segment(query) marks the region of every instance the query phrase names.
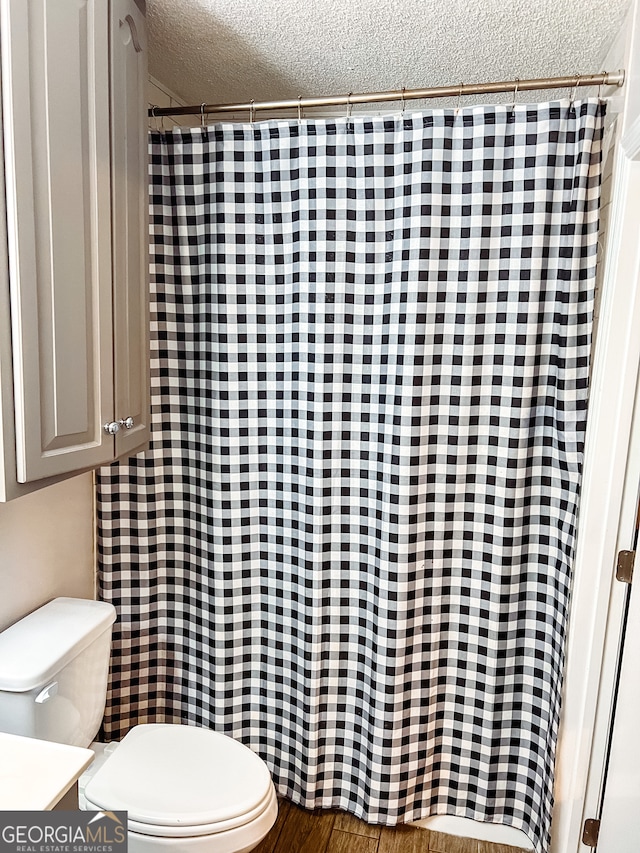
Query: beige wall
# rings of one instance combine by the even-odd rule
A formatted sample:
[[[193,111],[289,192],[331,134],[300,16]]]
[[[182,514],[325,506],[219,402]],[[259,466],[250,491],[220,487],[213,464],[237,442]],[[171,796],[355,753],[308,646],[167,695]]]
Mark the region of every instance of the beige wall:
[[[58,596],[94,598],[94,530],[92,473],[87,473],[0,505],[0,631],[42,604]]]

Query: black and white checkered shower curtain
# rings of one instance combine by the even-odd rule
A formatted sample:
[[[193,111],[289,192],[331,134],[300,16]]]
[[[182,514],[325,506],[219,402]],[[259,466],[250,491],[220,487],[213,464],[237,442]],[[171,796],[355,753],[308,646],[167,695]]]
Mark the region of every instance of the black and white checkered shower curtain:
[[[165,720],[210,726],[242,740],[266,758],[280,792],[308,807],[340,807],[375,823],[391,824],[444,813],[509,824],[526,831],[540,851],[548,846],[565,631],[584,437],[597,234],[603,105],[591,100],[337,119],[228,124],[151,134],[151,216],[153,439],[150,451],[100,473],[101,595],[119,608],[105,735],[115,739],[136,722]]]

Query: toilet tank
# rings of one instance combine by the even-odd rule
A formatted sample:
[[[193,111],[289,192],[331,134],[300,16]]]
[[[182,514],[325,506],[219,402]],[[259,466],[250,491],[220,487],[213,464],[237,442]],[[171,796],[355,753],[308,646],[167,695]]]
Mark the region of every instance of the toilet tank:
[[[116,616],[115,608],[109,603],[81,599],[58,598],[43,606],[0,633],[0,731],[78,746],[88,746],[97,734],[105,708],[112,625]]]

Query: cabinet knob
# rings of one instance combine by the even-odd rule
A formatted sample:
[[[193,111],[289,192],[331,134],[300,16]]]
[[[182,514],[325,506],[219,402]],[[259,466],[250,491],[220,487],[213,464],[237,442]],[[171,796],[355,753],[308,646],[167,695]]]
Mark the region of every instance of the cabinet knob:
[[[134,418],[130,416],[124,419],[120,419],[118,423],[122,427],[128,430],[134,427]]]
[[[107,434],[114,435],[119,432],[120,428],[120,424],[114,421],[109,423],[104,424],[103,429]]]

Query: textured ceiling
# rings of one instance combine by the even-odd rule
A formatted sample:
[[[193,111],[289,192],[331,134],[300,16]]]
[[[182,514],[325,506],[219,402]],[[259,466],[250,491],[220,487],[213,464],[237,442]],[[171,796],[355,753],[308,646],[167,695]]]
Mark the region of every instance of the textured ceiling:
[[[232,102],[443,85],[456,83],[597,72],[605,53],[621,25],[629,0],[392,0],[164,0],[147,0],[150,37],[150,73],[189,103]]]

